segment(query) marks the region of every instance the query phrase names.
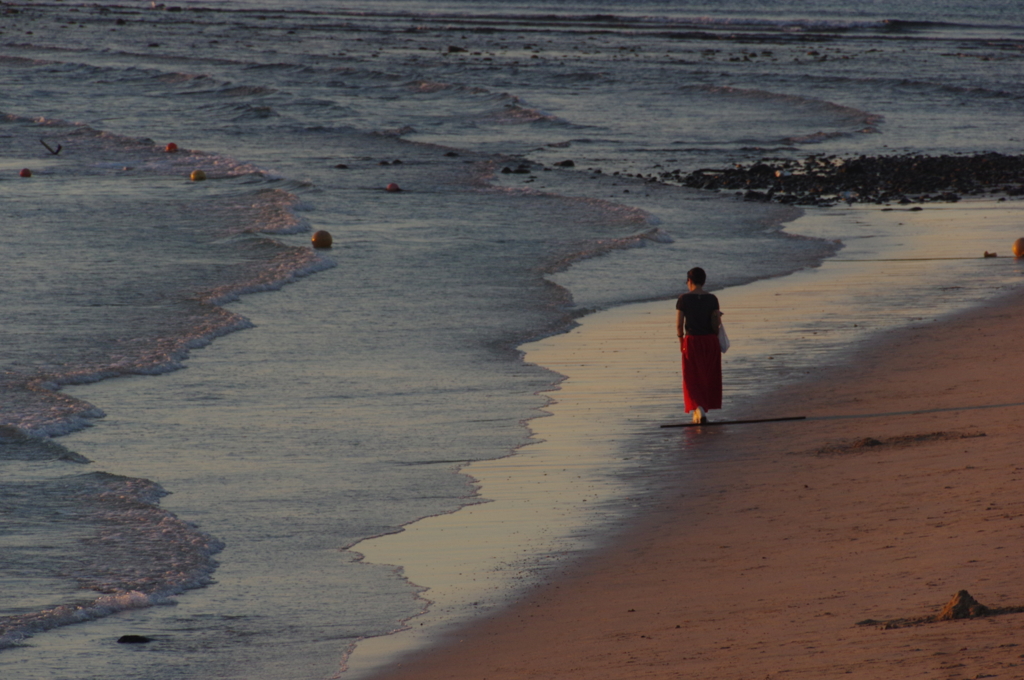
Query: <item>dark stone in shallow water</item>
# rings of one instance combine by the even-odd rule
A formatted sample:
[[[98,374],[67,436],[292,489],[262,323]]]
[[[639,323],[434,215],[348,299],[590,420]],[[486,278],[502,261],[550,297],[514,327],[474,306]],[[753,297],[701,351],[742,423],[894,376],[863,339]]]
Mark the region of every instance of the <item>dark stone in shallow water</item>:
[[[151,638],[140,635],[123,635],[116,641],[120,644],[141,644],[151,642]]]

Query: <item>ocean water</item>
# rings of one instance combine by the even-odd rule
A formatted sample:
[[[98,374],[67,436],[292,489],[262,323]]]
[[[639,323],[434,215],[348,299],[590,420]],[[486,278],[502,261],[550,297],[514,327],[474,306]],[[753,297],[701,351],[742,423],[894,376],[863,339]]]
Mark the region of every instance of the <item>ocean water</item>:
[[[949,256],[956,223],[933,238],[934,221],[880,220],[852,207],[810,212],[651,182],[658,173],[813,154],[1019,152],[1024,140],[1024,24],[1014,2],[793,3],[408,1],[366,2],[225,0],[220,2],[32,2],[0,4],[0,304],[0,673],[5,678],[342,678],[359,643],[414,625],[433,597],[396,562],[362,560],[360,542],[491,500],[462,469],[536,448],[535,426],[561,375],[522,358],[523,343],[567,331],[593,311],[677,296],[686,269],[700,263],[723,298],[777,280],[794,281],[800,310],[849,306],[871,292],[847,280],[817,275],[860,259]],[[454,619],[499,606],[510,591],[600,539],[603,523],[630,511],[639,472],[581,462],[609,500],[601,509],[548,523],[550,535],[502,568],[502,584],[446,611]],[[975,302],[1019,279],[1019,267],[959,263],[951,269],[875,266],[875,275],[913,294],[863,325],[879,330]],[[820,333],[836,317],[827,310],[799,330],[798,354],[782,368],[770,351],[733,355],[733,396],[753,395],[839,355],[858,333]],[[308,235],[323,228],[335,237],[332,250],[312,250]],[[974,251],[1006,225],[985,232],[979,219],[970,246]],[[122,634],[150,635],[150,645],[116,645]],[[464,574],[482,573],[465,541]]]

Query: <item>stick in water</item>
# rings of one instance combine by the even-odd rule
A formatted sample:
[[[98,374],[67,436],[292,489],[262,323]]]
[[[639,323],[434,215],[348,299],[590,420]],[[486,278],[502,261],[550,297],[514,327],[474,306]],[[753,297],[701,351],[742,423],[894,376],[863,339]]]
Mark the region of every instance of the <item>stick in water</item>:
[[[42,139],[40,139],[41,144],[49,150],[52,155],[57,155],[61,152],[62,146],[58,143],[56,150],[52,148]]]

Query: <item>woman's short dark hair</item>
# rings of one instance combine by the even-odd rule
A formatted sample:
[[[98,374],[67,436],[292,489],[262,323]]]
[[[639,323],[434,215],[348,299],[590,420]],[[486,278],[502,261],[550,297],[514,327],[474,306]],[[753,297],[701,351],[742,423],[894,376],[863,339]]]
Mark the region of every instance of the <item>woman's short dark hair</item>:
[[[696,267],[688,271],[687,275],[687,279],[697,285],[703,286],[706,281],[706,273],[701,267]]]

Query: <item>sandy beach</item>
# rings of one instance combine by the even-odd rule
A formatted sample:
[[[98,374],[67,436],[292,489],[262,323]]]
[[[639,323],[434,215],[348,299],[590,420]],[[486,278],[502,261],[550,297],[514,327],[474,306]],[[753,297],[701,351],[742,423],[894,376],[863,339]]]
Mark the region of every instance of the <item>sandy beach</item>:
[[[678,438],[680,452],[699,460],[701,477],[661,478],[667,492],[609,546],[526,594],[512,607],[457,632],[429,650],[403,658],[378,676],[389,680],[445,678],[819,678],[840,676],[867,678],[1024,678],[1024,614],[1010,613],[966,620],[886,626],[887,621],[934,615],[961,589],[991,608],[1024,606],[1019,543],[1024,527],[1024,462],[1020,440],[1024,430],[1024,365],[1019,361],[1024,315],[1018,288],[972,310],[873,336],[840,366],[816,371],[747,407],[744,417],[807,416],[805,421],[662,430],[658,435]],[[625,318],[611,319],[604,341],[622,343]]]

